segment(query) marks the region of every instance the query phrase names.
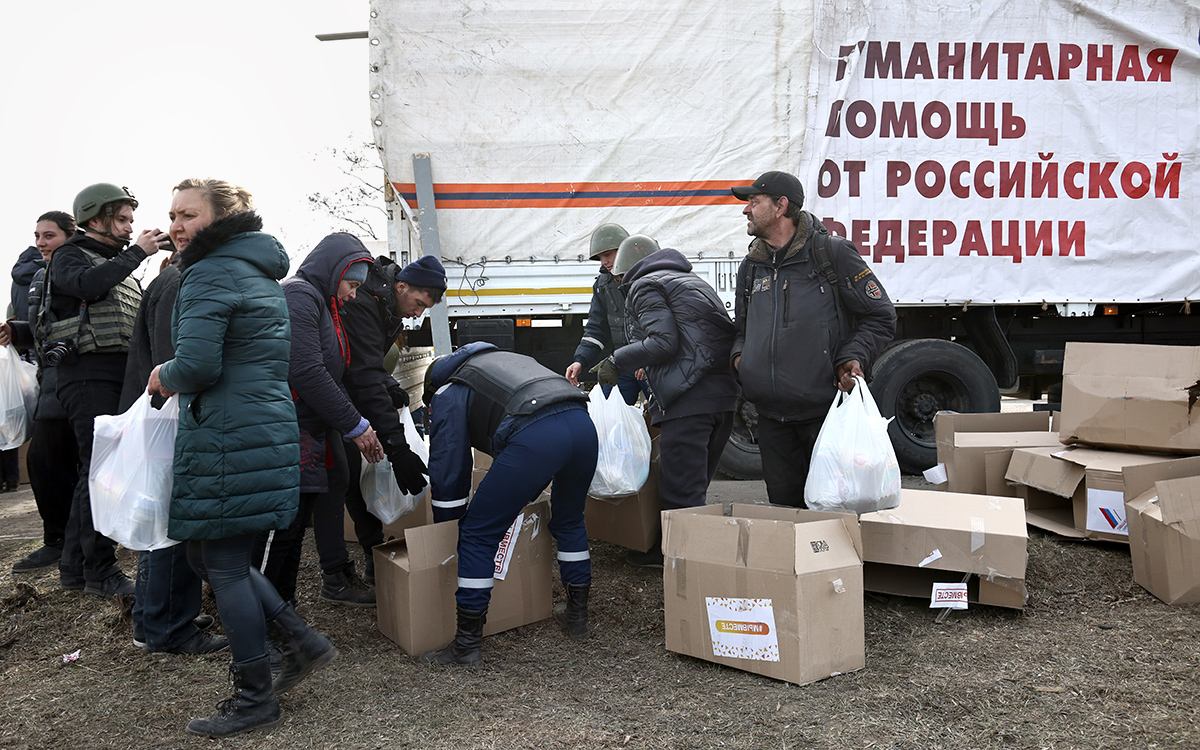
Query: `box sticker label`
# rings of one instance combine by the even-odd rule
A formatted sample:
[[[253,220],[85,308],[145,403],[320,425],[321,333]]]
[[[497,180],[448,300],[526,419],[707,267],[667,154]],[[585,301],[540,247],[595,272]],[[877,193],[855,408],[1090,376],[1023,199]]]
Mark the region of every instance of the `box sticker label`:
[[[960,610],[968,610],[968,595],[966,583],[934,583],[932,590],[930,608],[940,608]]]
[[[935,466],[924,471],[923,475],[926,480],[934,484],[942,484],[948,482],[948,475],[945,463],[940,463]]]
[[[941,559],[942,555],[939,549],[935,549],[919,563],[917,567],[924,567],[939,559]]]
[[[714,656],[720,656],[765,661],[779,661],[779,650],[771,599],[756,599],[713,597],[706,597],[706,601]]]
[[[511,559],[524,519],[524,513],[520,513],[506,532],[499,545],[494,561],[494,579],[505,580]]]
[[[1088,489],[1087,494],[1087,519],[1086,526],[1087,530],[1113,534],[1128,535],[1128,528],[1124,502],[1123,493],[1116,491],[1108,490]]]

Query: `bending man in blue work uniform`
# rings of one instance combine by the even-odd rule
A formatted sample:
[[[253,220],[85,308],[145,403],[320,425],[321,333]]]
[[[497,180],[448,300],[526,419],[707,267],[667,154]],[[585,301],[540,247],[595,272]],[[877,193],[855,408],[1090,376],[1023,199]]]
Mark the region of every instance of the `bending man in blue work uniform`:
[[[592,571],[584,516],[586,494],[595,471],[598,444],[596,431],[586,409],[586,396],[578,389],[528,356],[498,350],[492,343],[474,342],[434,361],[426,372],[424,400],[428,407],[430,446],[429,474],[435,522],[459,519],[457,611],[456,638],[443,650],[426,652],[420,659],[425,663],[477,665],[481,662],[482,633],[493,584],[494,561],[501,539],[518,514],[552,481],[550,531],[556,540],[561,578],[567,593],[566,605],[555,610],[555,617],[573,639],[588,638],[587,603]],[[468,505],[473,464],[471,447],[493,456],[493,463]]]

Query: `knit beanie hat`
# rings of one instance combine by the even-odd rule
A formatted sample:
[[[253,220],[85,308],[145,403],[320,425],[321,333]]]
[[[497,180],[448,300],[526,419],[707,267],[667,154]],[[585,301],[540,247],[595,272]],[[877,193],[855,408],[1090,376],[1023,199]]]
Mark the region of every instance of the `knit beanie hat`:
[[[395,276],[395,281],[402,281],[413,286],[438,289],[444,291],[447,287],[446,276],[444,268],[440,261],[432,255],[427,255],[419,258],[398,271]]]
[[[370,261],[366,258],[352,262],[343,273],[342,278],[345,281],[357,282],[361,284],[366,282]]]

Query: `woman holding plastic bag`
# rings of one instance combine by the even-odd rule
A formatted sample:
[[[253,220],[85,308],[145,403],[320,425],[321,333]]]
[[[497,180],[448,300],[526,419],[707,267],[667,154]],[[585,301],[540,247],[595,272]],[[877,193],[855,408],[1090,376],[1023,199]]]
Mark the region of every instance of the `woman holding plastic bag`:
[[[312,630],[249,562],[256,533],[289,525],[296,515],[299,497],[299,448],[295,412],[287,382],[290,334],[286,303],[278,282],[288,272],[288,256],[276,239],[262,232],[262,220],[253,212],[250,195],[243,189],[218,180],[185,180],[175,187],[171,236],[181,254],[181,283],[175,309],[174,358],[152,370],[147,390],[167,396],[180,393],[180,418],[176,441],[169,537],[187,542],[189,562],[212,586],[232,654],[233,697],[220,703],[214,715],[188,723],[189,733],[217,738],[276,725],[281,720],[277,695],[332,660],[338,653],[325,637]],[[283,669],[273,683],[265,642],[268,628],[284,653]]]

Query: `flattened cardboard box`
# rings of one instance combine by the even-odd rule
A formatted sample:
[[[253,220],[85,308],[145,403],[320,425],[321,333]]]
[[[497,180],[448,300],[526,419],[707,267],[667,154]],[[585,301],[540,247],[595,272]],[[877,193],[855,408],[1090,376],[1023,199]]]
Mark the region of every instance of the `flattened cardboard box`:
[[[1064,443],[1082,443],[1121,450],[1200,454],[1200,408],[1195,403],[1200,386],[1200,347],[1166,346],[1069,342],[1066,346],[1063,375],[1061,438]]]
[[[735,504],[727,517],[719,505],[662,512],[663,522],[665,625],[667,650],[797,684],[803,684],[864,667],[865,659],[861,555],[855,543],[857,524],[853,515],[826,514],[796,509]]]
[[[947,480],[939,489],[972,494],[984,494],[989,492],[988,463],[995,467],[1015,448],[1033,446],[1060,445],[1058,434],[1050,431],[1051,418],[1048,412],[1031,412],[966,414],[940,412],[935,417],[938,462],[944,466]],[[1015,496],[1016,491],[1011,489],[996,476],[989,483],[1003,495]]]
[[[444,647],[453,639],[456,626],[455,592],[457,587],[458,561],[457,552],[458,526],[457,522],[444,522],[405,530],[405,541],[398,540],[374,547],[378,628],[410,655],[417,656],[426,651]],[[525,507],[516,526],[516,536],[501,546],[508,551],[506,569],[500,570],[504,562],[498,554],[496,579],[483,635],[490,635],[547,618],[551,615],[552,579],[551,566],[553,555],[548,527],[550,516],[548,502],[541,500]]]
[[[1187,458],[1173,461],[1127,468],[1123,472],[1125,478],[1130,548],[1135,581],[1167,604],[1200,604],[1200,458]]]
[[[969,602],[1020,609],[1024,607],[1027,536],[1024,507],[1021,499],[934,491],[902,489],[900,505],[896,508],[860,516],[866,590],[898,595],[930,597],[933,582],[960,583],[969,574]]]
[[[1129,543],[1122,468],[1170,461],[1169,456],[1143,454],[1104,450],[1075,446],[1052,452],[1031,450],[1015,451],[1007,475],[1009,479],[1038,491],[1026,493],[1027,502],[1045,507],[1062,508],[1044,493],[1066,499],[1059,503],[1070,503],[1073,527],[1086,539]],[[1041,521],[1050,514],[1044,511],[1033,511],[1029,523],[1051,531],[1057,531]],[[1053,519],[1061,521],[1061,510],[1057,510]]]

